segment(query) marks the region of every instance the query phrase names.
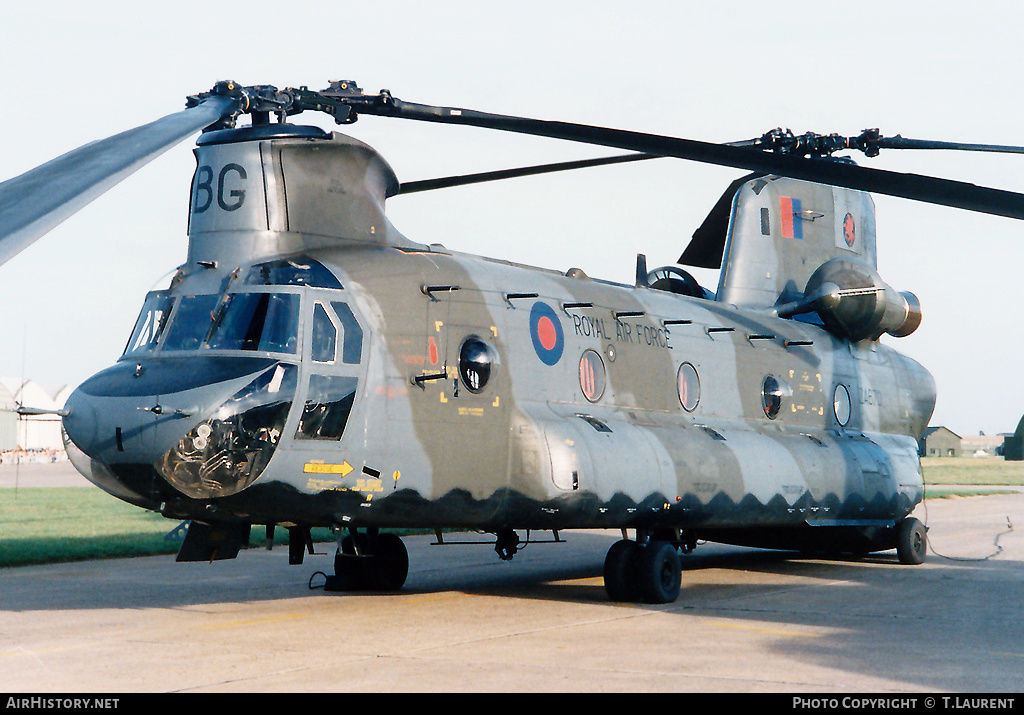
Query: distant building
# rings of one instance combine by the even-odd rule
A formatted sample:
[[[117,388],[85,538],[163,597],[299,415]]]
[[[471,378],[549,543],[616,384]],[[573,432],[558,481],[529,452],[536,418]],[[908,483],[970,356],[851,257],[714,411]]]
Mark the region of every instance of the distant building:
[[[0,451],[27,450],[58,450],[63,452],[63,443],[61,435],[61,418],[56,415],[44,415],[22,416],[14,412],[18,405],[49,410],[62,409],[73,388],[69,386],[44,386],[29,380],[0,378]]]
[[[927,428],[924,436],[919,442],[919,454],[923,457],[956,457],[962,455],[962,440],[960,436],[943,426],[936,426]]]
[[[991,436],[981,434],[973,436],[965,436],[961,438],[961,447],[963,456],[979,456],[984,455],[993,456],[1002,455],[1004,450],[1004,443],[1006,435],[997,435]]]

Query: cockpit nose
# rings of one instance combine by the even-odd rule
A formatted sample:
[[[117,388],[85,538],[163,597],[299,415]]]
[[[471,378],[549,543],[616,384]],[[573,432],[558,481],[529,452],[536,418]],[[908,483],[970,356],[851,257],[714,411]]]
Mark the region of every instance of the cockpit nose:
[[[122,361],[86,381],[68,398],[64,429],[69,456],[81,473],[105,490],[128,501],[150,505],[176,493],[199,499],[213,498],[237,493],[251,484],[265,468],[277,446],[295,395],[297,366],[268,358],[193,357],[184,359],[162,358]]]

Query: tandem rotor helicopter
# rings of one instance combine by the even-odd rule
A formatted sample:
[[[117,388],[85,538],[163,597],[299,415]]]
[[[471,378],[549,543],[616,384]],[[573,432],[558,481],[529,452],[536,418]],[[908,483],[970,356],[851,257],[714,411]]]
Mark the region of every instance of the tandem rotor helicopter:
[[[754,140],[723,144],[410,103],[339,81],[322,91],[224,83],[188,99],[184,111],[78,149],[0,185],[0,262],[6,261],[79,208],[174,144],[200,131],[190,197],[187,258],[167,285],[149,293],[120,360],[78,386],[62,412],[66,448],[74,466],[94,484],[124,501],[190,524],[178,561],[234,558],[255,525],[288,528],[291,563],[312,552],[311,527],[331,527],[339,540],[329,590],[399,590],[408,573],[408,553],[393,528],[466,529],[492,534],[499,558],[511,559],[522,545],[518,532],[595,528],[621,529],[603,567],[611,600],[671,603],[680,592],[682,553],[705,541],[775,548],[863,553],[896,549],[901,563],[920,564],[926,556],[926,530],[910,513],[924,496],[917,444],[935,405],[935,381],[921,365],[879,342],[880,335],[908,336],[922,320],[917,298],[886,285],[876,270],[873,192],[1024,219],[1024,195],[954,181],[862,167],[831,154],[852,148],[874,157],[882,148],[930,148],[1020,152],[1018,147],[925,142],[866,131],[857,138],[772,131]],[[675,265],[650,270],[640,253],[633,286],[418,244],[397,231],[384,212],[385,199],[405,193],[653,157],[673,157],[748,170],[725,191]],[[632,154],[405,183],[372,148],[346,135],[286,121],[304,111],[323,111],[343,125],[369,115],[491,128],[616,148]],[[681,265],[721,269],[715,292],[701,286]]]

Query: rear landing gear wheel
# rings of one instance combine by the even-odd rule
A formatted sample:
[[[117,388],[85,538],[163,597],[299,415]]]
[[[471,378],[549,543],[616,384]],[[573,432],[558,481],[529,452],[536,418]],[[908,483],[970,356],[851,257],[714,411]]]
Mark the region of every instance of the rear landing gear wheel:
[[[897,552],[900,563],[910,565],[919,565],[925,561],[927,552],[927,529],[917,518],[909,517],[900,522],[897,540]]]
[[[646,602],[654,604],[669,603],[674,602],[679,596],[681,585],[681,561],[675,548],[671,543],[663,541],[651,541],[641,549],[637,566],[637,584],[641,595]]]
[[[671,603],[678,598],[681,586],[681,561],[674,545],[665,541],[653,540],[642,546],[636,542],[624,539],[613,544],[609,550],[604,563],[605,590],[612,601],[622,602]]]
[[[638,600],[639,593],[636,586],[635,565],[637,560],[636,555],[641,547],[634,541],[623,539],[614,543],[608,551],[604,564],[604,580],[606,592],[612,601],[621,602],[628,602]]]

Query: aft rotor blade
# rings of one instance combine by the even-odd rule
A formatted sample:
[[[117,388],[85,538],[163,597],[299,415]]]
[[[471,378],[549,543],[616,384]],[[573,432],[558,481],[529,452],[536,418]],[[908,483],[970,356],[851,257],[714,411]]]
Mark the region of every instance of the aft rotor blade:
[[[359,106],[356,112],[442,123],[467,125],[579,142],[684,159],[782,176],[1019,219],[1024,219],[1024,194],[990,188],[953,180],[865,167],[837,160],[812,159],[749,148],[594,126],[492,114],[471,110],[405,103],[388,95],[382,103]]]
[[[236,100],[226,97],[212,97],[198,105],[102,140],[85,145],[12,179],[0,183],[0,265],[5,262],[106,191],[182,140],[232,113],[237,105]]]
[[[615,156],[548,164],[455,176],[444,177],[402,183],[398,195],[499,180],[571,170],[664,157],[652,154],[629,154]]]

